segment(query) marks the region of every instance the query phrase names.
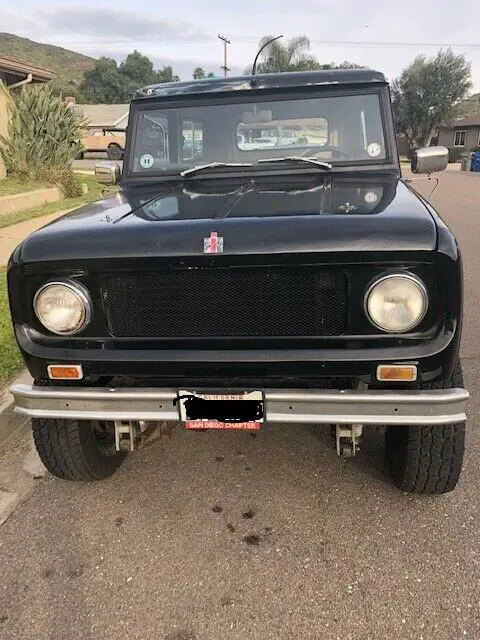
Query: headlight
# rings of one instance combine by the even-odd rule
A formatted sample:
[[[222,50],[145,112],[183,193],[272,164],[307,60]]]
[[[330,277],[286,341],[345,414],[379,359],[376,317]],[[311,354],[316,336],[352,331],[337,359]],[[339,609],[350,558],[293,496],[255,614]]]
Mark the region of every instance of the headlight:
[[[77,283],[59,282],[52,282],[46,284],[39,289],[35,296],[33,305],[36,314],[41,323],[51,332],[61,335],[71,335],[77,333],[87,325],[91,317],[91,303],[87,291]]]
[[[410,330],[419,324],[426,314],[428,306],[428,295],[424,284],[414,276],[407,274],[391,274],[383,277],[374,282],[368,290],[365,297],[365,309],[370,321],[377,327],[387,332],[398,333],[403,333]]]

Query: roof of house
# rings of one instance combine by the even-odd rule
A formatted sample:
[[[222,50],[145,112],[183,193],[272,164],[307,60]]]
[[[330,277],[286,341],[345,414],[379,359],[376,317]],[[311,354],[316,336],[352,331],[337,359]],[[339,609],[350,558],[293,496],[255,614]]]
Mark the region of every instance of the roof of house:
[[[456,129],[464,127],[480,127],[480,119],[476,118],[463,118],[455,120],[452,124],[443,125],[439,128],[446,129]]]
[[[194,80],[179,82],[171,82],[147,86],[136,91],[134,99],[142,99],[177,95],[256,90],[282,88],[291,88],[309,86],[355,85],[386,84],[385,76],[381,72],[362,68],[360,69],[343,69],[263,74],[258,74],[254,76],[247,76]]]
[[[46,82],[55,78],[55,74],[51,71],[42,67],[28,63],[6,56],[1,55],[0,58],[0,71],[17,76],[27,76],[32,73],[32,79],[37,82]]]
[[[114,127],[128,115],[129,109],[129,104],[89,104],[83,105],[79,104],[74,106],[74,110],[88,120],[88,127]]]

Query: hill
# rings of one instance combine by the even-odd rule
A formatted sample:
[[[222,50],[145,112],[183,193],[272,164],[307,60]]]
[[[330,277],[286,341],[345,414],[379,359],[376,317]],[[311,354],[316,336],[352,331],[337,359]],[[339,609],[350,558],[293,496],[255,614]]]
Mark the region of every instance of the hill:
[[[461,102],[458,108],[459,117],[474,118],[480,118],[480,93],[476,93],[471,96],[466,100]]]
[[[66,95],[76,95],[84,73],[95,66],[95,59],[91,57],[57,46],[36,42],[10,33],[0,33],[0,55],[8,56],[46,68],[54,72],[57,76],[52,85]]]

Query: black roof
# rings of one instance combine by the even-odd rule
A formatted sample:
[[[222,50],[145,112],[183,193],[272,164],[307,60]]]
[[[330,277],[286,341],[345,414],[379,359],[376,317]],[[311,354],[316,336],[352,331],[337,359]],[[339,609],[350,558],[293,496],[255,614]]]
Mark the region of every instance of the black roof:
[[[134,96],[134,100],[138,99],[190,94],[228,92],[233,91],[270,89],[274,88],[331,85],[361,85],[377,83],[386,83],[385,76],[380,72],[368,69],[338,69],[336,70],[326,70],[302,72],[293,72],[269,74],[263,74],[234,77],[184,81],[151,85],[137,90]]]

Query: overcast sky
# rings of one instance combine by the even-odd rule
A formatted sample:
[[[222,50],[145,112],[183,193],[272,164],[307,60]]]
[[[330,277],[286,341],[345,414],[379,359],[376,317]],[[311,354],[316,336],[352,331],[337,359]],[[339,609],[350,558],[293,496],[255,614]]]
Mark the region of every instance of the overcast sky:
[[[480,0],[270,0],[242,0],[232,4],[232,0],[191,0],[167,1],[99,0],[95,2],[71,0],[67,3],[51,3],[40,0],[0,0],[0,30],[18,34],[35,40],[59,45],[94,56],[106,55],[120,60],[135,48],[153,59],[157,68],[169,63],[183,79],[190,78],[194,67],[200,66],[219,75],[223,50],[217,34],[224,34],[230,38],[229,61],[233,73],[242,73],[245,66],[252,62],[258,41],[265,34],[284,34],[286,38],[305,34],[311,39],[313,52],[321,62],[350,60],[383,71],[392,80],[418,53],[434,54],[441,45],[452,45],[455,51],[464,53],[471,62],[474,87],[480,92]]]

